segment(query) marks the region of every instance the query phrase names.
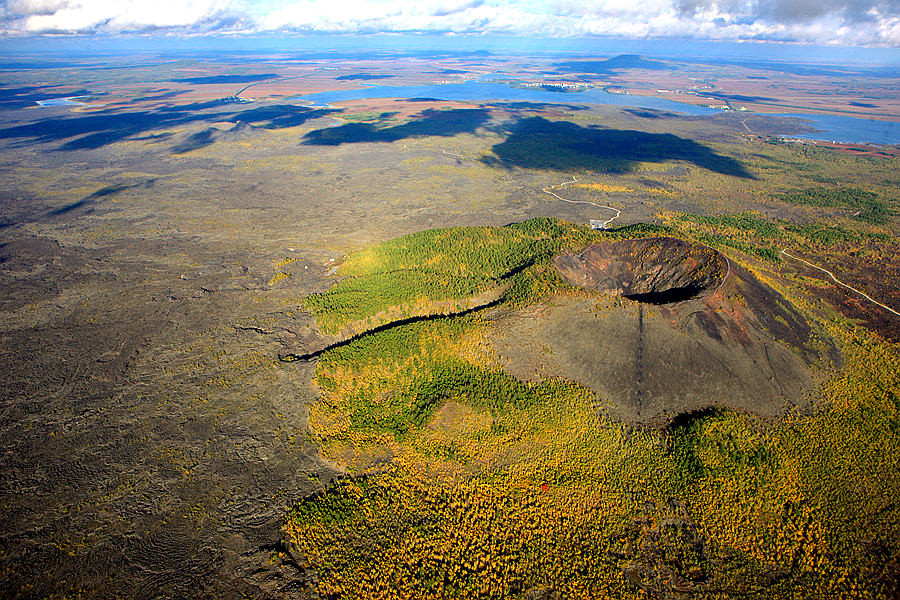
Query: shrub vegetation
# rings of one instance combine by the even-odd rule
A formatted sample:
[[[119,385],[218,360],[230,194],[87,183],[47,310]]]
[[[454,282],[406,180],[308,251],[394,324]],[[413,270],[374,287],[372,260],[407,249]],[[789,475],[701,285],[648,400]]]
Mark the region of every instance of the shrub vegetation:
[[[838,322],[825,324],[842,345],[847,364],[821,387],[815,412],[765,424],[748,415],[715,409],[681,419],[666,430],[631,429],[597,415],[593,393],[573,382],[551,379],[520,381],[503,372],[484,343],[489,323],[479,314],[411,322],[362,337],[324,354],[315,369],[322,400],[311,407],[310,428],[327,457],[346,466],[349,476],[292,508],[284,532],[304,565],[315,572],[314,591],[326,598],[632,598],[689,596],[695,598],[895,598],[900,592],[900,477],[900,355],[896,346],[863,329],[850,329]],[[746,214],[715,218],[671,214],[665,226],[638,226],[597,233],[546,218],[507,228],[445,230],[412,235],[350,256],[341,271],[346,278],[330,292],[310,299],[308,305],[333,329],[420,296],[457,300],[503,282],[505,304],[530,303],[568,290],[548,264],[554,253],[578,248],[596,239],[671,234],[704,239],[769,260],[778,258],[753,249],[798,242],[818,233]]]

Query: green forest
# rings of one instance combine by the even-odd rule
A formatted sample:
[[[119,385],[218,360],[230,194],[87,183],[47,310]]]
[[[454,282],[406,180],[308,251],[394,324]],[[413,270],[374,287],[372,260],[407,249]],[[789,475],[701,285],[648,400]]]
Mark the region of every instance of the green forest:
[[[900,496],[900,355],[893,344],[835,314],[813,317],[840,344],[845,368],[827,375],[808,413],[795,413],[775,422],[717,407],[681,418],[661,429],[631,427],[597,414],[592,393],[577,383],[559,379],[522,381],[508,374],[484,348],[490,321],[479,310],[467,315],[408,322],[357,339],[323,354],[315,370],[322,397],[310,412],[311,434],[328,459],[345,466],[347,475],[320,494],[294,505],[284,531],[294,550],[317,575],[313,590],[328,598],[644,598],[650,596],[706,598],[893,598],[900,592],[896,575],[900,559],[900,510],[893,499]],[[501,311],[563,295],[591,295],[566,284],[551,266],[552,256],[602,240],[667,235],[713,245],[735,262],[758,271],[788,269],[777,253],[784,247],[850,252],[862,245],[887,243],[883,236],[843,229],[794,224],[748,213],[708,217],[672,212],[661,225],[640,225],[599,232],[549,218],[501,228],[467,228],[425,231],[362,250],[348,257],[338,273],[344,278],[329,291],[306,300],[322,325],[332,330],[378,313],[405,314],[390,309],[423,301],[459,300],[502,284]],[[796,289],[778,288],[799,307],[807,306]]]

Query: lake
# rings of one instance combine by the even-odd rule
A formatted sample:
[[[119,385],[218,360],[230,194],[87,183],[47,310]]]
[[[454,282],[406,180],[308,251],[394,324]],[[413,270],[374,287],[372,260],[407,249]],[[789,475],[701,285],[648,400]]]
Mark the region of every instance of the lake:
[[[86,103],[74,101],[76,99],[84,96],[76,96],[74,97],[58,98],[36,101],[37,104],[42,107],[67,106],[78,106],[83,105]]]
[[[332,91],[296,96],[295,98],[310,102],[317,106],[350,100],[381,98],[430,98],[450,101],[487,102],[498,101],[551,103],[556,104],[598,104],[624,106],[677,112],[690,115],[704,115],[715,114],[722,111],[668,100],[662,98],[610,93],[596,88],[580,92],[555,92],[537,88],[517,88],[504,83],[488,81],[470,81],[465,83],[431,84],[415,86],[373,86],[360,89]],[[854,143],[900,144],[900,123],[843,116],[787,113],[772,116],[803,118],[818,132],[799,135],[790,134],[790,137]]]

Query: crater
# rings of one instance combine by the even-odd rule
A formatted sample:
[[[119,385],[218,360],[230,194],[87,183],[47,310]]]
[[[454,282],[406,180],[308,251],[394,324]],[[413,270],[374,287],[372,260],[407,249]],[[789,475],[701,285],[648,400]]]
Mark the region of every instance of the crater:
[[[573,286],[606,292],[649,304],[668,304],[711,295],[721,286],[727,276],[729,267],[727,259],[714,249],[675,238],[658,237],[594,244],[579,254],[564,254],[555,259],[556,268],[565,280]]]
[[[597,292],[586,296],[562,296],[496,317],[488,342],[509,374],[527,380],[559,377],[576,381],[595,392],[597,411],[631,425],[664,427],[685,413],[717,407],[751,413],[766,419],[775,419],[789,411],[808,407],[809,392],[818,385],[817,371],[842,360],[835,344],[784,296],[748,270],[713,249],[674,238],[651,238],[603,243],[591,246],[578,254],[564,254],[555,259],[556,268],[569,284]]]

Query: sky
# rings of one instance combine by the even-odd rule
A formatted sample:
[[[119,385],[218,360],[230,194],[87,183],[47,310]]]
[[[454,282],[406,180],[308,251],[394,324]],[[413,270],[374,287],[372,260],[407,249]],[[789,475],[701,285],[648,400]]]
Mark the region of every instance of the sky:
[[[524,36],[545,38],[616,37],[631,39],[688,38],[705,40],[793,42],[821,45],[900,47],[900,0],[256,0],[0,0],[0,38],[68,34],[91,36],[147,34],[183,36],[329,34],[377,34],[381,33]]]

